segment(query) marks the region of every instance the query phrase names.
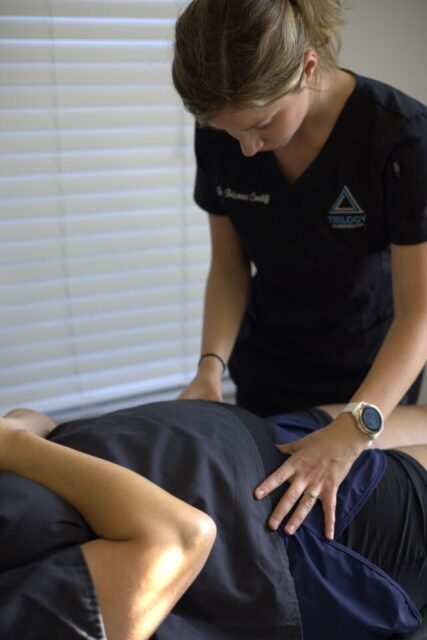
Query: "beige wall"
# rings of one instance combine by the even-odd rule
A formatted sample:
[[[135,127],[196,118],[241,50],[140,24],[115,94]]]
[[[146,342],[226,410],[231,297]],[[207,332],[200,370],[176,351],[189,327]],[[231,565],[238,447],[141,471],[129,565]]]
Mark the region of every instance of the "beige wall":
[[[350,10],[346,13],[347,24],[343,31],[343,45],[341,57],[341,65],[368,76],[390,83],[427,104],[427,0],[346,0]]]
[[[343,46],[340,59],[342,67],[348,68],[361,74],[378,79],[393,85],[427,104],[427,0],[348,0],[347,25],[343,31]],[[427,402],[427,370],[420,401]]]

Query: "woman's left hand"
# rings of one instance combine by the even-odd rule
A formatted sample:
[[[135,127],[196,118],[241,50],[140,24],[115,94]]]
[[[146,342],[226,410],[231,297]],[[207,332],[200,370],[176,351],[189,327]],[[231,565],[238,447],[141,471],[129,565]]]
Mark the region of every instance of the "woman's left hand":
[[[280,450],[291,455],[278,469],[264,480],[255,490],[255,497],[261,499],[288,480],[290,485],[278,503],[269,519],[269,526],[276,531],[284,517],[295,507],[294,511],[286,524],[284,529],[286,533],[293,534],[312,509],[316,501],[316,494],[322,503],[325,520],[325,537],[331,540],[334,538],[336,502],[338,488],[348,473],[354,461],[369,444],[369,439],[357,430],[353,417],[349,414],[342,414],[326,427],[320,429],[292,443],[284,445],[277,445]],[[311,496],[308,492],[314,492]]]

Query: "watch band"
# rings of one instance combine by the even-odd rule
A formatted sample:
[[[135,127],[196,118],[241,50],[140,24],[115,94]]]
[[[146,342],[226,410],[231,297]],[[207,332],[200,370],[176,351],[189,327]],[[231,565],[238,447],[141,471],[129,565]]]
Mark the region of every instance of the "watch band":
[[[350,412],[351,413],[362,404],[362,405],[367,403],[359,402],[352,402],[354,403],[350,403],[345,406],[340,413]]]

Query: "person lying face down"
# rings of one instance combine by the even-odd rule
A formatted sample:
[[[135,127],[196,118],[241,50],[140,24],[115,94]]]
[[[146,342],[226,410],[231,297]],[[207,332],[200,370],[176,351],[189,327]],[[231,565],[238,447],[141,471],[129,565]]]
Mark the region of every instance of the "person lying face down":
[[[337,639],[381,638],[415,630],[427,600],[427,556],[425,534],[427,527],[427,445],[392,451],[368,450],[340,488],[337,510],[337,538],[332,542],[324,538],[321,505],[305,495],[310,513],[293,537],[284,533],[284,523],[273,533],[267,523],[278,496],[273,493],[261,501],[254,498],[254,489],[284,458],[274,442],[287,442],[328,423],[327,413],[317,410],[295,412],[267,421],[237,407],[201,401],[178,401],[146,405],[58,426],[42,439],[53,425],[42,415],[21,409],[0,421],[0,549],[0,637],[39,640],[47,638],[109,640],[200,638],[205,640],[252,639]],[[401,407],[397,419],[405,422],[405,435],[426,419],[426,407]],[[21,430],[37,430],[39,437]]]

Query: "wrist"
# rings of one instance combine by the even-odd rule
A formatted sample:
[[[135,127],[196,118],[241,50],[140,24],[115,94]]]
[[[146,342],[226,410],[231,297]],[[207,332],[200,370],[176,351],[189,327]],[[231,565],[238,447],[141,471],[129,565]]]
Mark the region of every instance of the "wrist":
[[[204,363],[199,366],[196,374],[196,378],[210,384],[221,385],[222,369],[220,364],[216,365],[213,363]]]
[[[359,431],[355,423],[354,418],[350,413],[343,413],[338,416],[336,420],[340,422],[341,433],[344,429],[347,440],[355,455],[358,456],[363,451],[371,446],[372,440],[366,435]]]
[[[200,373],[204,376],[211,376],[216,379],[220,380],[226,369],[226,363],[220,355],[213,352],[204,352],[200,358],[198,364],[198,373]]]
[[[372,446],[375,439],[382,433],[384,426],[384,419],[381,411],[376,405],[361,401],[357,402],[351,402],[345,406],[341,413],[344,414],[351,415],[355,427],[361,435],[368,439],[368,446]]]

